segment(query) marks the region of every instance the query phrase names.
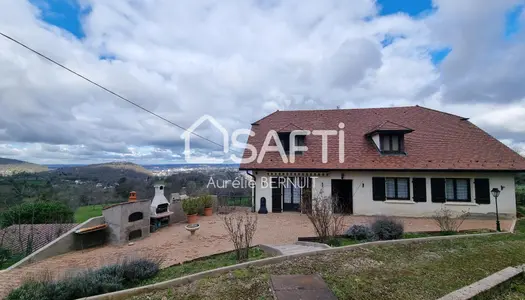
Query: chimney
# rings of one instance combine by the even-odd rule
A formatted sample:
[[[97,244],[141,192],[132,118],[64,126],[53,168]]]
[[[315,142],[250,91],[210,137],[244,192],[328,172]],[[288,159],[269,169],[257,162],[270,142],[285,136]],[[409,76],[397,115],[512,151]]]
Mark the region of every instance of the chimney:
[[[131,202],[136,202],[137,200],[136,193],[135,191],[131,191],[130,194],[128,201]]]

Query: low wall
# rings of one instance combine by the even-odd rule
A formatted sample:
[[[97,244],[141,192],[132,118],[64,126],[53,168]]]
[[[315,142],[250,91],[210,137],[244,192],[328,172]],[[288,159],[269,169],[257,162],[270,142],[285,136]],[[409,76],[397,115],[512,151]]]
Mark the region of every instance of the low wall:
[[[459,300],[482,299],[492,299],[494,296],[499,295],[504,287],[509,285],[508,283],[524,275],[524,265],[516,267],[508,267],[468,286],[464,287],[449,294],[437,300]]]
[[[104,223],[104,218],[101,216],[90,219],[78,225],[64,234],[59,237],[50,243],[36,251],[10,267],[6,269],[6,271],[33,263],[42,260],[55,256],[67,253],[74,250],[74,232],[79,229],[100,225]]]

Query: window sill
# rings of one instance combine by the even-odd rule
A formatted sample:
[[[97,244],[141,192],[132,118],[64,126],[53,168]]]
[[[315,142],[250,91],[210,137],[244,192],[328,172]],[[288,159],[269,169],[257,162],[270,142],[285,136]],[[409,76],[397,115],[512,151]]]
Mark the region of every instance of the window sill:
[[[445,202],[445,205],[456,206],[478,206],[480,205],[474,202],[461,202],[457,201],[459,202]]]
[[[416,204],[416,202],[409,200],[385,200],[384,203],[395,204]]]

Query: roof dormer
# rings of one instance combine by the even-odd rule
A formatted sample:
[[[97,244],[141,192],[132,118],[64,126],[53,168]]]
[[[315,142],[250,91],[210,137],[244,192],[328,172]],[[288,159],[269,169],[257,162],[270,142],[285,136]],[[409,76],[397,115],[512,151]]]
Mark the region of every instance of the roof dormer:
[[[369,137],[374,143],[377,149],[383,154],[406,154],[405,149],[404,139],[404,135],[414,131],[409,128],[395,123],[390,121],[386,121],[381,124],[373,128],[372,130],[365,134],[365,136]]]

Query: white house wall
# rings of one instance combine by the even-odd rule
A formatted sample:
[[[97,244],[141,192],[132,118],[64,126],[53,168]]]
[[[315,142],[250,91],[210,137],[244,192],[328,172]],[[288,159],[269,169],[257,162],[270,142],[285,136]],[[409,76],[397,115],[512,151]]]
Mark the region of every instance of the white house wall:
[[[331,179],[340,179],[343,173],[345,180],[352,180],[353,202],[353,214],[358,215],[380,215],[426,217],[431,216],[443,206],[452,210],[460,212],[468,210],[471,214],[494,214],[496,209],[494,199],[491,195],[491,204],[475,204],[475,191],[474,178],[488,178],[490,188],[505,186],[498,199],[498,206],[500,214],[515,216],[516,212],[515,187],[514,174],[502,173],[484,173],[478,172],[474,173],[444,172],[415,172],[411,173],[405,172],[351,172],[331,171],[328,176],[316,178],[312,192],[314,196],[321,193],[328,197],[331,193]],[[426,202],[419,202],[395,200],[373,201],[372,177],[395,177],[426,178],[426,189],[427,197]],[[432,203],[430,178],[469,178],[472,202],[465,202]],[[260,210],[260,198],[265,196],[268,213],[272,211],[272,192],[269,186],[263,188],[261,177],[268,174],[264,171],[257,171],[256,178],[256,211]],[[413,197],[413,186],[410,179],[410,196]]]

